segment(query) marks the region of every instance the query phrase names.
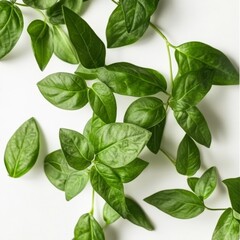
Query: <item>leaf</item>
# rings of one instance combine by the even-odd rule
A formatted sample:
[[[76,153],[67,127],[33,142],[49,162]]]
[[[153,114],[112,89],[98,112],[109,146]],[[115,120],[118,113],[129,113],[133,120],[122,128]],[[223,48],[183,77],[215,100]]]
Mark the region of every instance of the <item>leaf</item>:
[[[147,167],[149,163],[139,158],[137,158],[128,164],[124,166],[117,168],[114,169],[115,173],[117,173],[117,174],[120,178],[123,183],[127,183],[132,181],[133,180],[138,176],[140,175],[143,170]]]
[[[182,108],[187,108],[190,106],[194,106],[198,104],[204,97],[208,92],[210,89],[212,85],[213,71],[206,69],[200,69],[202,70],[188,72],[183,74],[183,75],[178,76],[174,81],[171,100],[169,104],[174,110],[178,110]]]
[[[97,67],[96,69],[94,68],[90,69],[86,68],[80,63],[76,71],[75,70],[75,74],[85,79],[86,80],[93,80],[97,78],[98,78],[97,71]]]
[[[122,123],[113,123],[105,125],[98,130],[94,135],[93,142],[94,148],[98,159],[103,163],[113,168],[116,168],[124,166],[128,164],[136,158],[139,154],[148,141],[151,134],[146,130],[137,126],[132,124]]]
[[[190,108],[180,111],[174,111],[174,115],[178,123],[186,133],[196,141],[201,144],[207,147],[210,147],[211,141],[211,134],[206,121],[204,117],[197,107],[190,107]]]
[[[213,71],[213,84],[218,85],[228,85],[239,84],[239,74],[237,70],[226,56],[220,51],[206,44],[199,42],[187,42],[177,47],[175,52],[175,56],[178,63],[179,70],[179,74],[181,75],[187,72],[191,71],[195,71],[203,68],[212,69]]]
[[[85,187],[88,182],[89,178],[89,176],[88,172],[84,171],[81,171],[77,172],[70,174],[66,180],[65,185],[65,196],[67,201],[71,200],[73,198],[79,194]]]
[[[123,95],[134,96],[138,97],[155,94],[161,91],[165,92],[167,87],[166,81],[164,77],[160,73],[155,70],[147,68],[140,67],[129,63],[124,62],[115,63],[98,69],[98,78],[103,82],[108,85],[109,88],[113,90],[113,92],[118,93]]]
[[[149,19],[156,9],[158,4],[159,0],[155,0],[151,1],[147,0],[131,0],[133,1],[126,0],[122,0],[121,3],[125,19],[126,25],[128,32],[131,32],[135,30],[139,27],[147,23],[149,23]]]
[[[99,82],[92,84],[92,88],[90,88],[88,94],[89,102],[92,108],[94,113],[103,121],[106,123],[112,123],[116,121],[117,110],[116,101],[114,96],[112,92],[104,83]]]
[[[152,134],[150,139],[149,140],[147,144],[148,149],[152,152],[156,154],[157,154],[160,148],[162,139],[165,126],[166,120],[166,118],[164,118],[161,122],[151,128],[148,129]]]
[[[49,8],[54,5],[57,1],[58,0],[23,0],[23,2],[27,5],[31,6],[33,8],[41,9],[45,9]]]
[[[240,187],[240,177],[236,177],[238,178],[231,178],[223,180],[223,182],[226,186],[228,190],[229,195],[232,207],[236,212],[240,213],[240,203],[239,199]]]
[[[87,94],[87,86],[85,81],[80,77],[76,75],[62,72],[51,74],[46,77],[42,80],[37,83],[37,85],[44,98],[57,107],[68,110],[72,110],[79,109],[86,105],[88,101]]]
[[[74,240],[103,240],[105,239],[103,229],[90,213],[89,213],[82,215],[79,219],[75,227],[74,232]]]
[[[29,25],[27,29],[28,32],[31,38],[32,46],[35,58],[38,64],[39,68],[43,71],[47,65],[51,58],[54,51],[53,38],[53,34],[47,23],[41,20],[33,20]]]
[[[108,225],[113,223],[119,219],[120,217],[120,215],[107,203],[104,204],[103,213],[103,218],[106,223],[107,225],[108,223]]]
[[[75,49],[66,33],[65,33],[61,27],[57,25],[53,25],[54,44],[54,52],[56,56],[60,59],[64,61],[72,64],[76,64],[79,63],[78,56]]]
[[[176,168],[178,172],[179,173],[184,175],[191,176],[195,174],[200,167],[201,162],[200,157],[200,153],[197,146],[193,140],[187,135],[185,135],[181,142],[180,142],[177,153],[176,164]]]
[[[192,218],[197,216],[203,212],[205,208],[203,202],[193,193],[189,191],[182,189],[173,189],[169,190],[166,190],[160,191],[144,199],[146,202],[156,207],[162,211],[176,218],[185,219],[187,219]]]
[[[69,36],[77,52],[80,61],[83,66],[87,68],[94,68],[101,67],[105,65],[105,60],[106,50],[104,44],[87,23],[79,16],[77,14],[66,7],[63,7],[65,22],[68,30]]]
[[[1,1],[0,4],[0,17],[1,15],[0,22],[0,59],[1,59],[9,53],[14,47],[18,41],[22,33],[24,23],[23,22],[23,16],[21,10],[16,6],[9,2],[5,1]]]
[[[200,197],[202,199],[207,199],[211,194],[214,190],[217,184],[217,174],[216,169],[215,167],[211,167],[206,171],[204,173],[199,179],[197,183],[196,182],[195,191],[196,195]]]
[[[88,140],[81,134],[73,130],[60,128],[59,135],[62,150],[67,161],[70,166],[77,170],[82,170],[86,168],[91,165],[91,160],[93,160],[94,156],[94,151],[91,144],[89,144]]]
[[[233,217],[233,212],[231,208],[229,208],[225,210],[219,219],[214,231],[212,238],[212,240],[239,240],[240,236],[240,222]]]
[[[128,123],[132,123],[144,128],[151,128],[160,123],[164,119],[166,115],[166,111],[164,107],[163,102],[159,98],[153,97],[143,97],[134,101],[127,109],[124,116],[124,122]]]
[[[198,183],[199,178],[197,177],[190,177],[186,179],[188,180],[187,181],[188,185],[193,192],[195,192],[195,188],[197,181]]]
[[[108,48],[114,48],[123,46],[131,44],[139,40],[143,35],[147,29],[149,25],[149,20],[135,30],[130,33],[128,31],[125,22],[124,14],[121,6],[120,5],[116,7],[116,8],[112,13],[109,18],[107,25],[106,31],[107,45]]]
[[[26,121],[17,129],[8,142],[5,150],[4,157],[4,163],[10,177],[16,178],[20,177],[25,174],[33,167],[37,160],[39,152],[40,144],[40,139],[39,130],[36,122],[33,117]]]
[[[105,165],[98,163],[93,167],[91,169],[90,176],[90,180],[93,188],[114,210],[124,218],[127,216],[127,210],[124,193],[123,185],[120,180],[120,179],[114,171],[109,167]]]

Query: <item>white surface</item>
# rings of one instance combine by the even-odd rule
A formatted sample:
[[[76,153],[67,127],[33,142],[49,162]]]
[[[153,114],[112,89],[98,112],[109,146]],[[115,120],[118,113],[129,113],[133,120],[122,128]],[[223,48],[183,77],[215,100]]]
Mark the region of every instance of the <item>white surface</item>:
[[[66,111],[56,108],[45,100],[37,89],[36,83],[48,74],[60,71],[73,72],[77,67],[62,62],[54,56],[44,72],[40,72],[34,59],[31,49],[28,35],[25,30],[19,42],[12,52],[0,62],[0,109],[1,113],[0,140],[0,239],[7,240],[71,240],[73,235],[73,229],[80,215],[89,211],[90,207],[91,192],[89,188],[83,191],[80,195],[69,202],[65,201],[64,194],[52,186],[43,173],[43,160],[45,155],[59,147],[58,132],[60,127],[73,129],[81,132],[85,124],[92,114],[89,105],[77,111]],[[212,212],[206,211],[196,218],[189,220],[178,220],[163,213],[141,200],[157,191],[169,188],[187,188],[186,178],[179,175],[169,161],[160,153],[155,155],[145,151],[141,156],[151,164],[135,182],[126,185],[126,193],[134,197],[141,204],[155,224],[156,230],[149,232],[126,221],[120,220],[105,230],[107,240],[193,240],[206,240],[210,239],[218,218],[222,212]],[[174,45],[193,40],[201,41],[220,49],[232,60],[235,65],[239,67],[239,11],[238,0],[227,1],[223,0],[200,1],[184,0],[162,0],[152,22],[159,26]],[[237,86],[219,87],[214,85],[209,94],[199,106],[208,121],[213,137],[211,149],[200,147],[202,159],[202,168],[198,175],[204,170],[212,166],[217,166],[220,180],[227,178],[239,176],[239,90]],[[29,173],[18,179],[8,177],[3,160],[4,150],[7,142],[15,130],[26,120],[34,115],[38,122],[43,136],[40,156],[37,163]],[[126,47],[107,51],[107,64],[118,61],[128,61],[134,64],[159,70],[168,78],[169,70],[165,47],[162,40],[150,28],[143,38],[136,44]],[[108,16],[115,6],[110,0],[89,0],[90,4],[83,16],[105,43],[105,28]],[[163,147],[175,156],[177,146],[183,135],[182,131],[170,113],[164,136]],[[209,207],[227,207],[231,204],[228,199],[226,189],[220,184],[217,190],[207,202]],[[118,120],[121,121],[125,109],[134,98],[129,98],[118,96]],[[23,9],[25,16],[25,28],[34,17],[32,11]],[[100,214],[101,199],[97,197],[96,212]]]

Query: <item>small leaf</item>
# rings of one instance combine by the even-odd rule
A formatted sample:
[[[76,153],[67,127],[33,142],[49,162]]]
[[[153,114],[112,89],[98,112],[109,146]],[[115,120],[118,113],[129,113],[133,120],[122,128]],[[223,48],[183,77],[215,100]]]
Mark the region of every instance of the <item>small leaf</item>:
[[[215,167],[211,167],[205,172],[204,173],[199,179],[197,183],[196,182],[195,191],[196,195],[203,199],[207,199],[211,194],[214,190],[217,184],[217,174],[216,169]]]
[[[153,97],[142,97],[133,102],[128,108],[125,113],[124,118],[124,122],[128,123],[132,123],[144,128],[151,128],[156,125],[160,123],[165,117],[166,115],[166,111],[164,107],[163,102],[159,98]]]
[[[49,8],[54,5],[57,1],[58,0],[36,0],[38,1],[34,0],[23,0],[23,2],[27,5],[31,6],[33,8],[41,9],[45,9]]]
[[[41,20],[33,20],[29,25],[27,29],[28,32],[31,38],[32,46],[35,57],[39,67],[42,71],[44,70],[51,58],[54,51],[53,40],[53,35],[52,31],[47,24],[47,23]]]
[[[116,109],[117,111],[116,101],[114,96],[112,92],[104,83],[99,82],[92,84],[92,88],[90,88],[88,94],[89,102],[92,108],[94,113],[103,121],[106,123],[111,123],[115,122],[116,118]]]
[[[37,83],[37,85],[40,91],[45,98],[47,100],[55,106],[64,109],[68,110],[72,110],[79,109],[86,105],[88,101],[87,96],[87,86],[85,81],[80,77],[76,75],[68,73],[59,72],[59,73],[50,74],[50,75],[44,78],[44,79]]]
[[[187,181],[188,185],[193,192],[195,192],[195,188],[197,181],[198,183],[199,178],[197,177],[190,177],[186,179],[188,180]]]
[[[240,191],[240,177],[236,177],[238,178],[231,178],[223,180],[223,182],[226,186],[228,190],[229,195],[231,203],[233,209],[240,214],[240,203],[239,199]]]
[[[103,213],[103,218],[106,223],[107,225],[108,223],[108,225],[113,223],[119,219],[120,217],[120,215],[107,203],[104,204]]]
[[[177,153],[176,164],[176,168],[179,173],[184,175],[191,176],[195,174],[200,167],[201,162],[200,157],[200,153],[197,146],[193,140],[187,135],[185,135],[181,142],[180,142]]]
[[[227,208],[229,209],[225,210],[219,219],[214,231],[212,238],[212,240],[239,240],[240,236],[240,222],[234,218],[232,209],[231,208]]]
[[[23,22],[23,16],[21,11],[18,7],[7,1],[0,1],[0,17],[1,15],[0,22],[0,59],[1,59],[9,53],[14,47],[18,41],[22,33],[24,23]]]
[[[39,152],[40,145],[40,141],[39,130],[36,122],[34,118],[30,118],[30,119],[24,122],[16,131],[12,136],[8,142],[5,150],[4,157],[4,161],[6,168],[8,172],[10,177],[16,178],[20,177],[25,174],[33,167],[37,160]]]
[[[77,52],[80,61],[83,66],[87,68],[94,68],[101,67],[105,65],[105,60],[106,50],[104,44],[87,23],[77,14],[66,7],[63,7],[64,13],[65,22],[68,30],[69,36]]]
[[[93,80],[98,78],[97,71],[97,67],[96,69],[94,68],[88,69],[90,68],[86,68],[80,63],[76,71],[75,70],[75,74],[85,79],[86,80]]]
[[[203,202],[193,193],[189,191],[182,189],[174,189],[170,190],[164,190],[156,193],[143,200],[156,207],[162,211],[176,218],[185,219],[192,218],[197,216],[203,212],[205,208]]]

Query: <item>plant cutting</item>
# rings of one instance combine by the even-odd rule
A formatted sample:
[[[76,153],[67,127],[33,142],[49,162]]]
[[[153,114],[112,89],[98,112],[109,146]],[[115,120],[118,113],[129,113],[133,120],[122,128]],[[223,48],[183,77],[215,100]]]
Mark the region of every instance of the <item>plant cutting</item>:
[[[59,131],[59,148],[47,154],[44,159],[44,172],[51,183],[57,188],[64,191],[66,200],[70,201],[90,186],[92,190],[91,209],[80,216],[73,231],[74,239],[105,239],[104,228],[121,218],[125,219],[147,230],[154,230],[154,223],[142,206],[142,199],[135,199],[125,192],[126,185],[140,176],[151,163],[141,158],[141,152],[147,149],[154,154],[160,153],[168,159],[179,174],[185,176],[189,189],[162,189],[144,198],[144,202],[154,206],[163,212],[176,218],[185,219],[196,217],[205,211],[217,210],[223,212],[213,230],[212,239],[239,239],[239,217],[238,190],[240,186],[240,177],[235,177],[222,180],[228,191],[230,204],[225,208],[213,208],[208,206],[206,201],[216,189],[218,176],[216,166],[210,167],[199,176],[198,172],[202,166],[200,149],[202,145],[211,151],[212,135],[207,120],[198,106],[215,85],[227,86],[239,84],[239,73],[235,66],[223,52],[208,44],[196,40],[176,45],[169,40],[158,26],[151,19],[159,5],[159,1],[125,1],[113,2],[113,10],[109,17],[106,27],[106,47],[103,41],[81,15],[81,9],[89,2],[77,1],[32,1],[26,0],[22,3],[5,1],[0,1],[0,11],[3,18],[0,31],[1,47],[1,59],[13,50],[23,30],[23,15],[20,9],[28,8],[41,13],[42,19],[34,19],[27,28],[35,58],[40,70],[45,70],[53,55],[68,63],[77,64],[74,72],[57,72],[49,74],[37,83],[39,91],[47,102],[64,111],[91,108],[92,116],[85,126],[82,132],[62,127]],[[14,178],[22,176],[32,168],[39,157],[40,141],[39,127],[35,119],[31,117],[19,127],[7,143],[4,155],[4,162],[9,175]],[[108,63],[106,59],[108,51],[133,44],[145,36],[147,29],[152,29],[165,42],[169,65],[169,79],[156,69],[124,61]],[[174,152],[169,152],[163,147],[164,137],[167,133],[165,128],[170,112],[174,115],[176,125],[185,133],[179,144],[176,157]],[[134,97],[132,103],[128,106],[121,122],[117,121],[118,103],[115,97],[119,95]],[[105,202],[102,211],[102,220],[96,216],[96,194]],[[174,58],[177,65],[177,75],[173,70]]]

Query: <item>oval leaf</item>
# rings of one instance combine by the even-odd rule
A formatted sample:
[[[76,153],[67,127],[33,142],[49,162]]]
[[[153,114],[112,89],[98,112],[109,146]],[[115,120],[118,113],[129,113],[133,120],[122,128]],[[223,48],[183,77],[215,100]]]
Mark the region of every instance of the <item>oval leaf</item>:
[[[54,5],[57,1],[58,0],[23,0],[24,3],[32,7],[32,8],[45,9],[46,9]]]

